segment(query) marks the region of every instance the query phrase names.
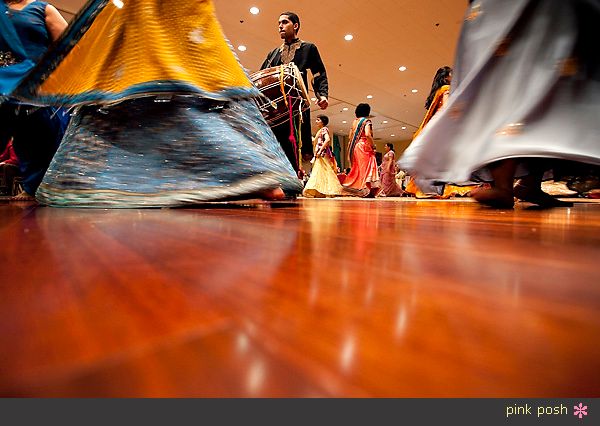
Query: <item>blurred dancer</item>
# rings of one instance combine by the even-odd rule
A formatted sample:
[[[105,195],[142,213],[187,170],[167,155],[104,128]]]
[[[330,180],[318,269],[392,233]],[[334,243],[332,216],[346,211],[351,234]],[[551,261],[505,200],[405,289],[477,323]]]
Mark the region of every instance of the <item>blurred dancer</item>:
[[[176,206],[208,201],[259,197],[273,200],[283,196],[282,188],[300,193],[302,187],[252,98],[259,94],[247,77],[223,35],[211,1],[182,2],[165,5],[159,0],[148,0],[120,3],[91,0],[80,13],[51,55],[47,56],[17,91],[20,97],[42,103],[76,106],[72,123],[37,193],[38,202],[55,206],[115,207]]]
[[[513,208],[514,197],[545,207],[570,205],[560,202],[542,191],[540,185],[544,171],[554,166],[551,160],[570,160],[600,165],[600,121],[598,117],[600,93],[600,62],[595,43],[599,38],[600,1],[593,0],[479,0],[472,3],[467,13],[459,42],[453,80],[453,88],[446,108],[437,115],[406,150],[400,162],[402,166],[417,173],[419,186],[426,186],[436,182],[462,182],[470,180],[472,175],[493,181],[493,188],[479,192],[474,196],[480,203],[499,208]],[[514,177],[522,178],[513,189]]]
[[[58,39],[68,25],[55,7],[45,2],[29,0],[0,0],[0,150],[4,149],[8,141],[12,139],[15,151],[20,160],[23,191],[14,197],[15,200],[28,200],[32,199],[60,143],[68,122],[68,117],[65,111],[54,107],[39,107],[17,101],[13,96],[13,92],[16,87],[47,51],[51,43]]]

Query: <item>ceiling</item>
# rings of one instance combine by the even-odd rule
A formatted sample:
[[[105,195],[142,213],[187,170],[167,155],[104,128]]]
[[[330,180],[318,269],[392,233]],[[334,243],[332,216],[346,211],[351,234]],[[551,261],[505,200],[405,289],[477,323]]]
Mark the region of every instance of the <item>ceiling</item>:
[[[374,0],[370,2],[350,0],[213,0],[221,23],[243,66],[251,72],[258,70],[269,51],[281,44],[276,23],[281,12],[290,10],[298,14],[301,21],[299,38],[316,43],[327,69],[330,88],[330,106],[324,113],[330,117],[330,128],[337,134],[346,135],[354,116],[354,108],[358,103],[367,102],[372,106],[374,133],[380,143],[389,142],[405,145],[419,125],[425,112],[424,105],[435,72],[440,66],[452,65],[455,47],[467,4],[467,0]],[[80,0],[57,0],[52,2],[69,20],[86,1]],[[261,9],[258,15],[251,14],[249,10],[253,5]],[[345,34],[353,34],[353,41],[344,41]],[[239,45],[247,46],[247,50],[243,52],[236,50]],[[399,71],[399,66],[407,66],[406,72]],[[313,105],[312,111],[319,108]]]

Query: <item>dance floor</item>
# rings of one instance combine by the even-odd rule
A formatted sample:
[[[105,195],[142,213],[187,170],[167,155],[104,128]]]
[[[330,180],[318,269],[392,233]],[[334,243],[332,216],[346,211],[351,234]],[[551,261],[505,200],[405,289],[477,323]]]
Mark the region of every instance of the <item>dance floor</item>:
[[[600,203],[578,203],[572,208],[542,210],[520,203],[513,212],[486,209],[469,200],[447,201],[328,199],[230,205],[214,204],[204,208],[125,210],[46,208],[27,202],[0,202],[0,396],[63,397],[600,397]]]

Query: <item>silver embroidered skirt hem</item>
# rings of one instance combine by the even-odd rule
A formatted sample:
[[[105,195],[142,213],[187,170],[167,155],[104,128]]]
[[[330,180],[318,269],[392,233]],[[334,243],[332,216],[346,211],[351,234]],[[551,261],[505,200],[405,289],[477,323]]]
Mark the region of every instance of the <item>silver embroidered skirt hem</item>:
[[[36,195],[40,203],[53,206],[130,208],[180,206],[206,202],[253,197],[263,191],[280,187],[289,194],[300,193],[302,187],[273,134],[251,100],[216,101],[191,97],[176,96],[166,102],[160,98],[148,97],[127,101],[108,107],[81,107],[74,112],[71,123]]]

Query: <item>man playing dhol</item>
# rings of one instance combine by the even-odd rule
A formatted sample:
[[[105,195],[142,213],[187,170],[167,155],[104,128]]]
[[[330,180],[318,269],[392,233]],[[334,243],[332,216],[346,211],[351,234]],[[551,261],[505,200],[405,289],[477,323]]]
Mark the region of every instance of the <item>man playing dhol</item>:
[[[310,70],[313,77],[311,82],[319,107],[324,110],[328,105],[328,81],[325,68],[316,45],[299,39],[297,35],[300,28],[300,21],[298,15],[292,12],[283,12],[278,19],[278,26],[280,37],[285,41],[282,45],[270,52],[262,65],[260,70],[293,62],[302,74],[305,86],[308,87],[308,70]],[[290,125],[289,121],[271,128],[290,162],[297,171],[301,169],[301,159],[297,159],[297,153],[290,141]],[[302,144],[302,156],[309,159],[313,157],[310,111],[308,110],[302,113],[302,121],[300,133]]]

